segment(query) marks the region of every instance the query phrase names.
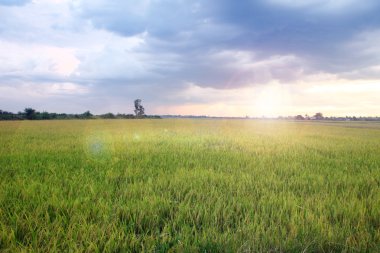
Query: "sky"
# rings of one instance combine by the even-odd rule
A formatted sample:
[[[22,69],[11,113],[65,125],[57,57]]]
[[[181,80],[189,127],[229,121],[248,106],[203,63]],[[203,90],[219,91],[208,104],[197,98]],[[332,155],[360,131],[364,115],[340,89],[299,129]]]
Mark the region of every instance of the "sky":
[[[267,117],[322,113],[328,116],[380,116],[380,1],[372,0],[195,0],[0,0],[0,109],[15,112],[31,107],[40,111],[78,113],[88,110],[96,114],[111,112],[116,113],[133,113],[133,99],[141,98],[147,114],[166,114]]]

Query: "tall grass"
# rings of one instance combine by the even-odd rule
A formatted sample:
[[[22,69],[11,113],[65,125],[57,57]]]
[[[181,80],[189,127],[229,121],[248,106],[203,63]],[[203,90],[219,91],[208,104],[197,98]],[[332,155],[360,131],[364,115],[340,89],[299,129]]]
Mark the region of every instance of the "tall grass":
[[[380,123],[309,123],[238,120],[141,120],[37,121],[0,122],[0,252],[26,251],[54,252],[58,251],[119,252],[168,252],[332,252],[380,252]]]

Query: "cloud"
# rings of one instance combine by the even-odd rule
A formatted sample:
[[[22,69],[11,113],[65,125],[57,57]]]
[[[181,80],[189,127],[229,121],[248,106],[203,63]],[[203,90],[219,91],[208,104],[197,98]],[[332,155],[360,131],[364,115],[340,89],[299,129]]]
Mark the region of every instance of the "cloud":
[[[0,67],[0,73],[4,76],[18,76],[22,79],[23,76],[53,76],[66,77],[71,75],[79,64],[79,60],[75,57],[75,49],[71,48],[65,48],[34,44],[22,43],[16,44],[8,42],[0,41],[0,59],[2,63]]]
[[[292,55],[275,55],[263,58],[251,51],[237,50],[228,50],[210,52],[203,54],[193,55],[190,61],[183,61],[183,66],[175,75],[180,78],[189,83],[193,83],[203,87],[211,87],[219,89],[230,89],[268,83],[274,81],[279,81],[285,83],[297,80],[297,78],[305,72],[302,60]]]
[[[75,13],[81,17],[91,21],[95,27],[115,32],[124,36],[129,36],[145,32],[149,34],[149,44],[156,51],[168,50],[174,53],[188,57],[199,54],[205,55],[216,50],[242,50],[260,52],[263,57],[271,58],[275,55],[294,55],[310,63],[310,68],[331,73],[349,71],[353,66],[348,66],[346,70],[341,62],[347,61],[352,53],[341,49],[342,45],[353,39],[357,32],[366,29],[370,26],[380,26],[380,18],[377,14],[380,10],[380,4],[373,1],[367,1],[358,7],[354,1],[348,0],[331,1],[327,0],[294,1],[280,0],[254,1],[245,0],[237,2],[225,1],[210,1],[206,2],[181,0],[175,1],[161,1],[117,2],[110,4],[106,1],[98,0],[92,4],[86,0],[82,0],[74,7]]]
[[[275,6],[279,6],[287,8],[296,9],[300,9],[309,11],[314,12],[324,12],[328,14],[340,14],[350,12],[366,11],[367,10],[374,6],[376,2],[372,0],[363,1],[359,6],[356,0],[351,0],[266,0],[264,1]]]
[[[72,6],[73,10],[79,15],[92,21],[95,26],[115,31],[127,36],[133,35],[147,31],[155,36],[171,36],[178,33],[179,29],[184,30],[188,30],[197,25],[201,16],[200,11],[200,2],[196,1],[194,2],[179,0],[166,0],[152,1],[146,0],[116,1],[112,2],[100,0],[95,1],[85,0],[75,2]]]
[[[0,0],[0,5],[10,6],[15,5],[22,5],[27,3],[31,1],[29,0]]]
[[[291,115],[302,114],[307,114],[312,115],[321,110],[327,116],[366,115],[371,116],[378,115],[378,97],[380,93],[379,86],[380,82],[376,80],[351,82],[347,80],[334,77],[330,77],[323,81],[317,80],[297,83],[291,86],[284,85],[274,82],[263,85],[259,85],[251,87],[246,87],[228,90],[223,90],[206,87],[201,87],[194,84],[190,84],[182,92],[177,95],[182,101],[181,103],[168,103],[163,106],[156,107],[157,112],[165,111],[172,114],[187,114],[231,116],[246,116],[246,115],[259,117],[263,116],[276,117],[279,115],[288,116],[292,111]]]
[[[47,103],[52,103],[52,97],[58,97],[66,106],[70,98],[76,99],[79,110],[90,109],[101,111],[128,107],[128,101],[138,97],[143,98],[148,107],[181,105],[185,101],[186,105],[208,103],[203,95],[211,97],[216,94],[213,109],[225,108],[221,104],[237,103],[243,97],[238,93],[251,91],[265,94],[273,91],[263,91],[265,86],[280,85],[290,90],[306,88],[308,82],[321,83],[325,80],[344,80],[348,82],[366,79],[379,80],[380,56],[379,52],[380,4],[374,1],[366,1],[359,6],[352,0],[329,1],[325,0],[292,1],[282,0],[239,1],[219,0],[201,1],[179,0],[142,0],[123,1],[89,0],[35,0],[24,5],[10,6],[0,2],[0,62],[0,88],[9,92],[15,87],[28,96],[19,96],[31,102],[43,99]],[[308,99],[300,99],[306,104]]]

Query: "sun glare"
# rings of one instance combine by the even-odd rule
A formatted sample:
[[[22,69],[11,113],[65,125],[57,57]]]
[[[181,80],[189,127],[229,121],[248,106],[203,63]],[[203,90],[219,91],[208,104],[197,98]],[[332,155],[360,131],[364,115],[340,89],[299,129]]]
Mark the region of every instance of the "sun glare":
[[[265,88],[261,90],[256,99],[256,101],[254,105],[257,116],[274,117],[280,114],[282,108],[284,104],[284,94],[281,88],[282,87],[273,86],[271,87]]]

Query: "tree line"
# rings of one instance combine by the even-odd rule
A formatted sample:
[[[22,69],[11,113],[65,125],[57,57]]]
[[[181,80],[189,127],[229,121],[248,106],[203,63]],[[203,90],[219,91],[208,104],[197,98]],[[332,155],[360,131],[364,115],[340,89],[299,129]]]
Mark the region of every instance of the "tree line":
[[[308,114],[303,115],[299,115],[286,117],[279,117],[279,119],[292,120],[324,120],[329,121],[327,120],[334,121],[380,121],[380,117],[371,117],[365,116],[367,117],[359,116],[350,116],[340,117],[334,116],[326,117],[320,112],[319,112],[312,116],[306,115]]]
[[[118,114],[109,113],[97,115],[93,114],[89,111],[79,114],[55,113],[50,113],[45,111],[41,112],[37,111],[32,108],[25,108],[23,111],[16,113],[0,110],[0,120],[53,120],[76,119],[130,119],[153,118],[160,118],[160,116],[152,115],[138,114],[140,115],[126,114],[122,114],[118,113]]]

